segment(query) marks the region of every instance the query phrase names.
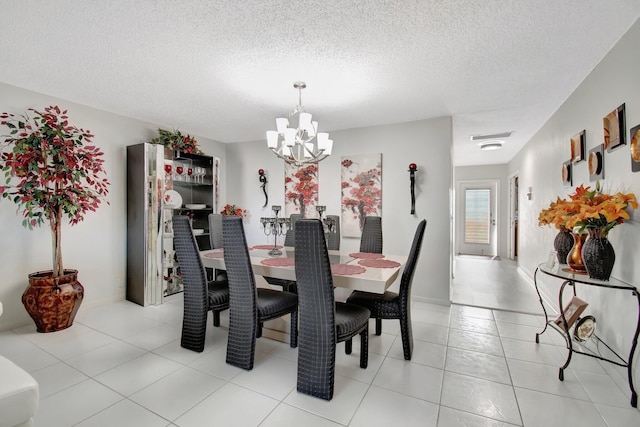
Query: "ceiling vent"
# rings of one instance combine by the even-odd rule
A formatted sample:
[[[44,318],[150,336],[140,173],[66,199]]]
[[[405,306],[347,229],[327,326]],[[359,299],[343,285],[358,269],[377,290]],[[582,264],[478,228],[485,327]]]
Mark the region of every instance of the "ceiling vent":
[[[505,132],[493,134],[481,135],[472,135],[469,139],[474,142],[480,141],[491,140],[501,140],[507,138],[511,136],[513,132],[509,131],[511,132]]]

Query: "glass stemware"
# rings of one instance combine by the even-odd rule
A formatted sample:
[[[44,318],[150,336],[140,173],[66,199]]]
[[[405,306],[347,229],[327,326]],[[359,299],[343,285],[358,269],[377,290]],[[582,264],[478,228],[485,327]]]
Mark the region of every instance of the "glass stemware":
[[[182,166],[177,166],[176,168],[177,180],[182,180],[184,171],[184,167]]]
[[[187,171],[187,181],[190,182],[191,182],[191,178],[193,174],[193,170],[192,168],[188,168]]]

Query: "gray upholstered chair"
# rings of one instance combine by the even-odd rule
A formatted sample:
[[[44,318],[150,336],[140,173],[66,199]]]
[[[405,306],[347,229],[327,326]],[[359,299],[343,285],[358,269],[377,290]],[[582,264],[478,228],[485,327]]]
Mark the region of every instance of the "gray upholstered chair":
[[[206,272],[202,264],[198,248],[188,216],[174,216],[172,220],[174,233],[174,247],[182,276],[184,286],[183,321],[181,337],[181,346],[194,351],[202,352],[204,348],[207,314],[210,309],[213,313],[213,326],[220,326],[220,312],[229,308],[229,291],[226,280],[207,282],[206,277]]]
[[[294,293],[297,292],[296,287],[296,281],[264,276],[264,278],[269,284],[278,286],[282,286],[283,290]],[[284,246],[293,247],[295,246],[295,222],[303,217],[301,214],[291,214],[290,217],[292,227],[288,229],[286,235],[285,234]]]
[[[401,278],[399,293],[388,291],[383,294],[379,294],[361,291],[355,291],[348,297],[347,302],[365,307],[370,310],[372,318],[376,318],[376,335],[380,335],[382,327],[382,319],[399,319],[405,360],[411,360],[413,347],[413,342],[411,322],[410,300],[412,281],[421,247],[427,221],[423,219],[417,227],[404,271]]]
[[[254,274],[252,268],[241,216],[224,216],[223,221],[223,236],[224,258],[229,285],[229,302],[230,306],[229,321],[229,330],[227,348],[226,363],[248,370],[253,369],[256,338],[261,336],[263,322],[291,313],[290,347],[297,347],[297,325],[298,299],[297,295],[289,292],[268,289],[256,288]]]
[[[335,373],[335,352],[337,342],[345,341],[345,350],[348,355],[352,353],[352,338],[359,334],[361,338],[360,367],[366,369],[368,362],[368,320],[370,316],[369,310],[360,306],[335,301],[331,269],[323,226],[319,219],[307,219],[298,221],[296,231],[295,271],[298,287],[299,309],[299,341],[297,383],[297,390],[302,393],[329,400],[333,397]]]
[[[381,221],[381,217],[375,216],[367,216],[364,223],[361,237],[360,248],[360,252],[369,253],[382,253],[383,247],[382,226]]]
[[[327,218],[333,219],[333,226],[331,232],[327,236],[327,248],[330,250],[339,250],[340,248],[341,237],[340,230],[340,216],[336,215],[327,215]]]
[[[222,216],[223,215],[219,214],[212,213],[208,215],[209,233],[209,237],[210,245],[211,249],[223,249],[222,230]],[[215,269],[214,274],[214,278],[219,281],[223,280],[227,280],[226,272],[225,270]]]
[[[209,237],[210,245],[211,249],[216,249],[223,248],[222,231],[222,216],[223,215],[219,214],[212,213],[208,215],[209,233]]]

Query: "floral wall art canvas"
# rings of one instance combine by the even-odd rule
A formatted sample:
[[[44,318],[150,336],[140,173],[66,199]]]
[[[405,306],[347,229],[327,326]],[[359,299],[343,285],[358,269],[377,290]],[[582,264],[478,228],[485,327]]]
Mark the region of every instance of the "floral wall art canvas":
[[[315,207],[318,202],[318,164],[311,164],[299,167],[285,162],[285,207],[284,214],[286,218],[293,214],[301,214],[303,218],[313,218],[318,216]]]
[[[381,171],[382,173],[381,153],[371,154],[346,156],[342,157],[341,166],[341,192],[342,234],[346,237],[360,237],[365,216],[381,216],[382,200]]]

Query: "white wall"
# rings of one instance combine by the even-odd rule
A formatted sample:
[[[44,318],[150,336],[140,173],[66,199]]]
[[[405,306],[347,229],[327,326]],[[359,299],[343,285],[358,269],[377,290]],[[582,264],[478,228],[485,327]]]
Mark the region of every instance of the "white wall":
[[[499,228],[498,233],[498,255],[502,258],[508,258],[509,220],[509,178],[508,171],[509,169],[507,164],[500,164],[498,165],[468,166],[455,168],[455,174],[456,186],[454,187],[457,191],[457,183],[461,181],[486,180],[497,180],[499,184],[498,190],[499,194],[498,219]]]
[[[418,222],[425,217],[428,221],[420,259],[413,281],[412,296],[417,300],[449,304],[450,260],[450,196],[452,189],[451,145],[452,141],[451,118],[444,117],[413,122],[330,132],[334,144],[333,155],[319,163],[319,203],[327,206],[327,214],[340,214],[341,180],[341,157],[356,154],[382,153],[382,181],[383,203],[382,209],[384,250],[390,253],[407,254]],[[284,163],[267,149],[265,140],[256,142],[229,144],[227,150],[227,199],[221,201],[239,205],[250,210],[244,226],[250,243],[268,243],[260,227],[259,217],[271,215],[270,205],[275,204],[284,206]],[[416,181],[416,216],[410,215],[410,191],[408,165],[413,162],[419,166]],[[269,206],[262,208],[264,197],[259,185],[257,170],[264,168],[268,175]],[[359,248],[359,239],[342,237],[341,248],[356,252]]]
[[[519,170],[520,189],[533,187],[533,197],[531,201],[526,200],[525,191],[520,191],[520,248],[518,262],[521,269],[532,276],[538,264],[546,259],[549,251],[553,248],[553,241],[556,231],[548,227],[540,228],[537,222],[538,213],[558,196],[564,197],[581,184],[595,186],[589,181],[587,161],[579,163],[574,166],[573,188],[563,188],[560,176],[561,166],[570,156],[569,138],[582,129],[586,129],[586,145],[587,151],[603,142],[603,117],[622,103],[626,103],[627,140],[629,136],[628,130],[640,123],[640,80],[637,75],[640,68],[640,56],[637,49],[640,44],[640,21],[637,21],[616,45],[509,165],[510,174]],[[611,290],[602,291],[592,287],[579,287],[578,292],[589,304],[585,312],[596,316],[598,333],[623,354],[628,354],[638,314],[637,299],[631,293]],[[640,245],[640,211],[636,210],[632,216],[632,220],[616,227],[608,234],[616,252],[616,261],[612,276],[640,287],[640,264],[638,260]],[[631,192],[640,198],[640,173],[631,173],[629,144],[609,153],[605,153],[605,178],[603,183],[605,190]],[[544,279],[541,287],[552,303],[556,302],[560,281]]]
[[[109,205],[103,203],[97,212],[88,214],[83,222],[73,227],[65,224],[62,238],[64,267],[80,270],[78,278],[85,288],[84,307],[108,301],[124,299],[125,294],[126,220],[126,153],[125,146],[147,141],[156,136],[158,127],[171,128],[171,124],[161,126],[132,119],[0,83],[0,111],[21,114],[29,108],[39,109],[54,104],[68,110],[71,123],[92,131],[95,136],[93,142],[104,151],[107,176],[111,183],[108,197]],[[0,284],[0,299],[4,307],[4,313],[0,320],[0,331],[31,322],[21,302],[21,296],[28,283],[27,275],[33,272],[52,269],[51,241],[49,229],[45,227],[31,231],[22,227],[15,205],[7,199],[1,199],[0,204],[0,269],[3,275]],[[223,174],[225,161],[224,145],[204,138],[198,138],[202,151],[223,158]],[[186,134],[189,129],[180,129]]]

